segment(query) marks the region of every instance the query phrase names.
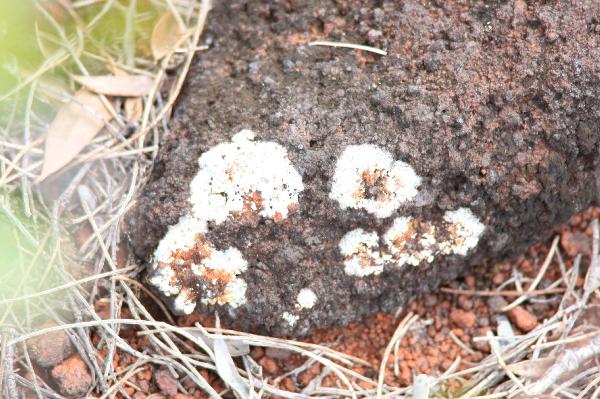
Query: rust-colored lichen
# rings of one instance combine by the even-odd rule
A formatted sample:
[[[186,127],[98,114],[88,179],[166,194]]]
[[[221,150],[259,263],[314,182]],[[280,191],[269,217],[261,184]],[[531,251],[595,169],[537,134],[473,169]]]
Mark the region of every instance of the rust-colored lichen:
[[[370,199],[380,202],[383,202],[388,200],[391,194],[388,189],[388,177],[385,171],[380,169],[376,169],[372,171],[368,170],[363,171],[361,176],[362,180],[358,190],[354,193],[355,200]]]
[[[170,286],[175,287],[180,291],[186,291],[196,297],[202,295],[203,301],[212,305],[217,303],[222,304],[228,303],[232,301],[230,289],[228,285],[236,279],[236,275],[233,270],[227,269],[227,265],[223,265],[223,268],[217,268],[207,267],[205,264],[211,261],[211,257],[216,253],[214,249],[202,234],[196,234],[194,245],[186,249],[178,249],[171,252],[171,261],[160,265],[161,268],[170,268],[173,272],[169,282]],[[254,196],[253,200],[257,202],[260,200],[260,196]]]

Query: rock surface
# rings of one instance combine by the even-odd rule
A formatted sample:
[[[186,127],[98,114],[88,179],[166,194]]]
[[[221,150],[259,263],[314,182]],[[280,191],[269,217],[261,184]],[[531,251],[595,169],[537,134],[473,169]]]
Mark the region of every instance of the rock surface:
[[[311,328],[346,323],[379,310],[390,311],[473,266],[507,257],[547,234],[550,228],[598,199],[598,145],[600,141],[600,3],[595,0],[539,2],[511,1],[420,1],[242,2],[215,2],[206,35],[212,50],[198,56],[174,114],[170,135],[165,138],[151,178],[128,219],[128,233],[134,253],[149,266],[150,284],[159,290],[177,312],[218,310],[228,326],[275,334],[304,334]],[[386,57],[362,51],[306,45],[310,40],[330,40],[366,44],[388,49]]]

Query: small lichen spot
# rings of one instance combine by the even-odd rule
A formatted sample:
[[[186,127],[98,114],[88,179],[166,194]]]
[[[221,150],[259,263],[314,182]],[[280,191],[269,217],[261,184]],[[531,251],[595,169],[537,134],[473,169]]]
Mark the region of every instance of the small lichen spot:
[[[460,208],[454,211],[445,212],[444,219],[449,224],[448,231],[452,241],[451,252],[455,254],[465,256],[469,250],[475,248],[479,241],[481,235],[485,229],[484,225],[470,209],[466,208]]]
[[[297,304],[300,309],[311,309],[316,303],[317,297],[314,291],[309,288],[304,288],[300,290],[300,291],[297,297]]]
[[[343,236],[339,244],[340,251],[344,258],[345,269],[346,274],[361,277],[374,274],[380,274],[383,270],[384,260],[381,256],[379,246],[379,235],[375,232],[367,232],[359,228],[350,231]]]
[[[393,260],[398,267],[407,264],[415,266],[424,261],[432,262],[435,256],[437,243],[435,235],[436,229],[434,225],[426,222],[420,222],[408,217],[397,217],[390,228],[384,236],[384,240]]]
[[[292,327],[296,324],[299,319],[299,316],[293,314],[288,312],[285,312],[282,314],[282,318]]]
[[[370,144],[351,145],[346,148],[337,161],[330,194],[330,198],[337,201],[341,208],[363,209],[379,218],[389,217],[403,203],[415,198],[422,179],[416,174],[411,166],[401,160],[394,161],[391,153],[377,146]]]

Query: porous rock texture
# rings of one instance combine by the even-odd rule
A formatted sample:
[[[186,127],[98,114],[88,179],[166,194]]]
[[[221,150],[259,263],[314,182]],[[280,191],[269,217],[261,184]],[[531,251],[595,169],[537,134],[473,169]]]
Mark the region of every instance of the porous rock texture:
[[[178,311],[218,311],[228,326],[265,333],[301,335],[316,327],[344,324],[380,310],[392,311],[421,293],[430,291],[473,266],[501,259],[523,250],[534,239],[543,238],[553,226],[597,200],[600,127],[600,4],[597,0],[507,1],[406,0],[402,1],[234,1],[214,2],[205,36],[211,50],[197,55],[148,184],[128,219],[128,236],[135,254],[148,265],[151,284],[166,291],[165,299]],[[290,166],[302,177],[297,192],[277,180],[275,190],[288,190],[286,214],[264,210],[264,192],[251,185],[233,193],[207,188],[203,199],[238,200],[239,207],[230,207],[225,221],[195,206],[189,187],[196,175],[218,179],[210,170],[210,156],[224,151],[225,175],[235,182],[232,165],[242,168],[240,154],[252,154],[255,165],[261,157],[255,143],[276,143],[284,170]],[[331,40],[371,45],[388,50],[386,56],[356,50],[306,45],[313,40]],[[170,227],[185,219],[188,230],[175,228],[165,250],[182,243],[183,248],[157,260],[157,248]],[[275,182],[272,171],[265,171],[269,183]],[[235,287],[237,302],[228,302]],[[203,170],[199,172],[199,159],[204,153]],[[365,167],[352,169],[353,160]]]

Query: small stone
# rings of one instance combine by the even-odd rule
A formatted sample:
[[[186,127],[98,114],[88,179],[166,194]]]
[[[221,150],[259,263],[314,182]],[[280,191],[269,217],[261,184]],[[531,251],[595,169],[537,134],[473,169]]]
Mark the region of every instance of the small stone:
[[[476,285],[476,280],[474,276],[473,275],[469,275],[464,278],[464,280],[465,282],[470,289],[474,289]]]
[[[509,311],[508,315],[510,319],[518,328],[524,332],[529,332],[533,330],[537,326],[538,322],[536,317],[521,306],[517,306],[517,307]]]
[[[490,313],[498,313],[502,310],[501,309],[508,305],[507,301],[502,296],[498,295],[499,296],[495,296],[488,298],[487,303]]]
[[[265,354],[265,350],[261,347],[254,347],[251,351],[251,356],[254,360],[258,360],[264,356]]]
[[[458,326],[462,328],[471,328],[475,326],[476,321],[476,317],[474,313],[470,311],[467,311],[459,309],[454,309],[450,312],[449,319]]]
[[[473,307],[473,301],[465,296],[462,295],[458,297],[458,300],[457,300],[460,307],[465,310],[471,310]]]
[[[579,254],[590,256],[591,254],[591,240],[582,232],[566,230],[566,231],[562,233],[560,241],[562,248],[566,254],[570,257],[574,257]]]
[[[177,380],[171,373],[167,368],[161,368],[154,373],[154,381],[156,385],[163,394],[167,396],[173,396],[177,394],[178,390],[178,385]]]
[[[85,363],[82,359],[79,354],[75,354],[56,366],[51,371],[51,375],[58,387],[60,392],[64,395],[70,397],[81,397],[85,395],[91,386],[92,382],[92,378]]]
[[[497,273],[492,279],[492,283],[495,285],[499,285],[503,283],[505,281],[505,277],[503,273]]]
[[[70,339],[64,330],[58,330],[35,337],[28,341],[28,348],[32,358],[40,367],[51,367],[60,363],[72,354],[73,348]],[[57,326],[57,323],[45,323],[40,326],[39,329],[43,329]]]
[[[291,356],[291,352],[290,351],[278,348],[267,348],[265,352],[265,355],[273,359],[282,360],[286,360]]]
[[[264,356],[259,362],[259,363],[268,374],[274,375],[278,373],[279,369],[279,368],[275,360],[269,357]]]

